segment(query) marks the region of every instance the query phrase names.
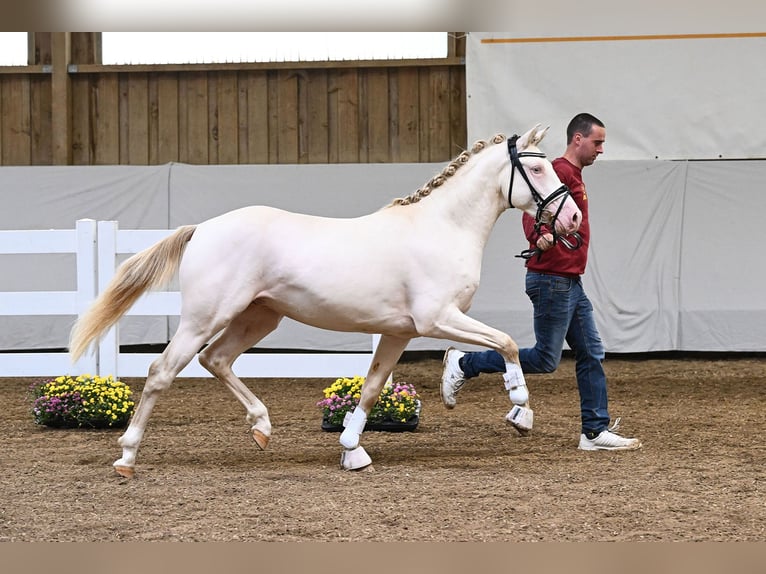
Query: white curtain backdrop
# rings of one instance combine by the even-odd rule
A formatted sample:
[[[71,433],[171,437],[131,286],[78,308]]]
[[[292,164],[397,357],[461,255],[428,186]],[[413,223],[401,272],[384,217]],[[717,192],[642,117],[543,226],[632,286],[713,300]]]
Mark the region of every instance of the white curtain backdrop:
[[[766,67],[763,63],[766,41],[761,28],[762,37],[742,36],[703,38],[670,37],[625,40],[608,32],[609,36],[589,36],[587,41],[551,38],[549,33],[533,42],[518,42],[522,38],[512,33],[470,33],[467,38],[466,59],[468,132],[469,141],[486,138],[497,132],[520,133],[538,122],[549,126],[556,144],[551,152],[563,149],[566,124],[577,112],[592,112],[607,125],[607,145],[605,159],[719,159],[764,158],[766,154],[766,115],[761,112],[766,85]]]
[[[684,351],[766,351],[766,300],[762,295],[766,275],[760,229],[766,205],[763,189],[766,161],[599,161],[585,171],[593,236],[585,280],[607,352]],[[197,166],[171,164],[153,167],[58,167],[0,168],[0,229],[72,229],[79,218],[117,220],[122,229],[163,229],[200,221],[243,205],[266,204],[302,212],[341,217],[360,215],[376,210],[394,198],[407,195],[441,170],[442,164],[394,164],[298,166]],[[509,210],[499,219],[485,252],[482,282],[469,314],[509,333],[523,346],[533,344],[531,306],[524,293],[524,264],[514,256],[526,247],[517,210]],[[0,256],[0,290],[66,290],[75,288],[73,256]],[[0,350],[65,347],[74,317],[0,317]],[[287,321],[261,346],[291,349],[368,350],[369,336],[322,331]],[[174,330],[175,319],[132,317],[121,322],[121,339],[124,344],[165,343]],[[450,344],[446,341],[422,339],[411,342],[409,350],[439,350]],[[550,134],[543,144],[545,150],[553,139]]]

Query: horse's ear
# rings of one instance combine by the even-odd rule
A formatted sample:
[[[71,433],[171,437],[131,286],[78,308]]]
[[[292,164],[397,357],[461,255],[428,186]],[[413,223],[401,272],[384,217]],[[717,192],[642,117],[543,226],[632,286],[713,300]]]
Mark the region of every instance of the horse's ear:
[[[549,128],[549,126],[541,130],[541,124],[536,124],[534,127],[520,137],[517,142],[517,146],[520,151],[530,146],[537,146],[546,134]]]
[[[540,130],[538,129],[535,134],[533,141],[532,140],[531,145],[538,146],[539,144],[545,136],[548,131],[550,127],[551,126],[546,126],[544,129]]]

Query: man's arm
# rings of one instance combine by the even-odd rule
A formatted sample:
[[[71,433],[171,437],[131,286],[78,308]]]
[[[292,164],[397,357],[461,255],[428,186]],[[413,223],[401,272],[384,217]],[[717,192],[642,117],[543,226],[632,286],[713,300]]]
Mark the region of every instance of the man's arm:
[[[535,228],[535,219],[527,214],[525,212],[522,217],[522,223],[525,235],[530,244],[535,246],[542,251],[549,249],[553,246],[553,236],[546,224],[541,226],[539,232]]]

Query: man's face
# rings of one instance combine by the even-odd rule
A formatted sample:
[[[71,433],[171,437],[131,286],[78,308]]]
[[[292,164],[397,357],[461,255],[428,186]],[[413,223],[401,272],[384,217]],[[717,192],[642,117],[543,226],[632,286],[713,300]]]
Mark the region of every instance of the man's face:
[[[580,133],[576,133],[574,137],[578,143],[577,151],[578,159],[583,167],[588,166],[593,164],[598,156],[603,152],[603,147],[606,137],[605,128],[593,124],[590,134],[586,137]]]

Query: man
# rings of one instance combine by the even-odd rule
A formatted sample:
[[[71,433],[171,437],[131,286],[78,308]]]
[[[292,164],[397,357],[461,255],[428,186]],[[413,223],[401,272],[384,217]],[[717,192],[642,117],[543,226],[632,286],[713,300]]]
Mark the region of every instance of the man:
[[[581,406],[581,434],[578,448],[584,450],[632,450],[642,447],[639,439],[622,437],[616,433],[619,420],[610,428],[609,421],[606,377],[603,368],[604,350],[594,319],[592,306],[583,289],[581,277],[585,271],[590,234],[587,197],[581,169],[591,165],[603,151],[606,135],[605,126],[598,118],[586,113],[580,113],[573,118],[567,128],[567,146],[563,156],[554,160],[552,164],[561,181],[568,187],[574,200],[582,212],[582,220],[579,230],[582,240],[580,248],[570,249],[555,239],[547,229],[535,230],[534,218],[525,213],[522,218],[523,228],[531,248],[538,251],[527,261],[526,292],[534,306],[535,347],[518,350],[522,371],[526,373],[551,373],[559,366],[565,339],[575,354],[576,374]],[[454,408],[457,394],[466,381],[483,373],[505,372],[505,359],[496,351],[465,353],[450,347],[445,354],[441,390],[442,400],[447,408]]]

